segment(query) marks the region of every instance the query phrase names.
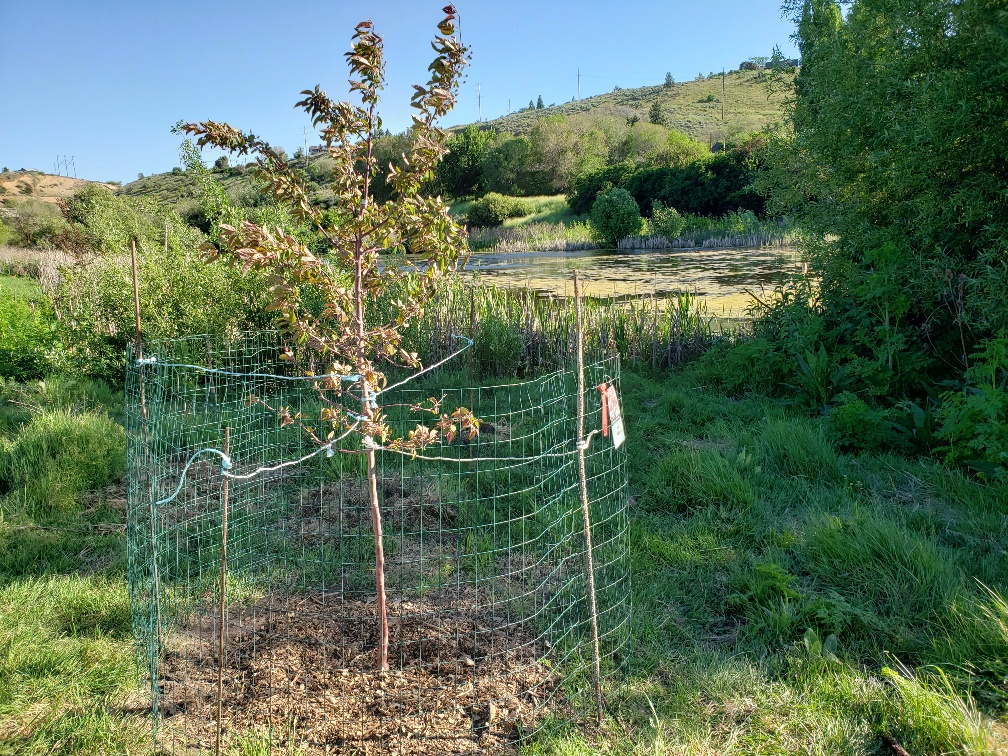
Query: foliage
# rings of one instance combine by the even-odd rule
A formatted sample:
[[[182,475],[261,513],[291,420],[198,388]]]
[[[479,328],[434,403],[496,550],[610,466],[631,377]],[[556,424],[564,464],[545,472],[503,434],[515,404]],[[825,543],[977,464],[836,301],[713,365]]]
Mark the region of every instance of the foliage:
[[[664,126],[666,122],[665,116],[659,100],[655,98],[649,110],[649,121],[653,124],[661,126]]]
[[[966,374],[966,385],[960,390],[943,394],[938,416],[941,425],[936,436],[946,444],[940,449],[948,462],[965,464],[987,478],[994,480],[1008,480],[1008,332],[1002,331],[985,343],[983,349],[972,355],[972,363]]]
[[[651,222],[654,233],[667,239],[677,239],[685,229],[687,221],[674,207],[665,208],[660,200],[655,200],[652,205],[652,215]]]
[[[195,248],[170,248],[166,254],[161,245],[138,247],[138,271],[143,334],[151,339],[208,333],[228,333],[267,326],[272,319],[265,309],[268,301],[264,279],[258,275],[245,276],[223,264],[204,265]],[[84,374],[119,383],[123,379],[126,348],[135,340],[134,305],[130,261],[124,256],[110,256],[92,261],[87,265],[65,269],[54,295],[54,305],[59,318],[59,328],[68,362]]]
[[[492,130],[481,130],[476,124],[470,124],[466,128],[450,137],[447,144],[448,152],[437,168],[437,179],[439,187],[447,196],[458,198],[476,196],[480,196],[486,192],[483,164],[496,141],[496,133]]]
[[[591,208],[600,192],[613,187],[623,187],[629,178],[634,173],[635,167],[631,161],[625,161],[614,165],[579,174],[573,180],[567,195],[568,203],[574,213],[580,215],[590,212]]]
[[[626,190],[613,188],[599,194],[592,206],[590,217],[592,227],[605,242],[613,244],[626,237],[638,233],[642,226],[642,218],[636,201]]]
[[[505,196],[494,192],[490,192],[472,203],[468,212],[467,219],[469,225],[479,227],[493,227],[500,226],[506,219],[526,216],[532,214],[532,207],[530,203],[522,198]]]
[[[50,306],[44,301],[28,301],[9,292],[9,287],[0,280],[0,378],[10,378],[23,381],[42,377],[50,371],[56,362],[57,339]]]
[[[64,212],[67,221],[82,233],[88,247],[101,256],[129,254],[131,240],[137,240],[141,248],[163,248],[167,240],[169,250],[178,253],[194,250],[203,239],[202,235],[186,223],[173,211],[148,198],[121,196],[98,184],[89,184],[66,201]]]
[[[1004,9],[992,0],[915,0],[899,5],[880,0],[856,0],[845,15],[833,0],[790,3],[802,55],[789,112],[794,138],[777,137],[767,142],[768,169],[756,178],[775,212],[794,212],[800,225],[815,235],[806,252],[813,276],[821,282],[814,309],[799,297],[792,299],[791,336],[804,342],[793,354],[822,347],[869,406],[908,402],[918,407],[950,380],[966,389],[945,395],[940,413],[947,456],[954,461],[977,460],[989,475],[999,464],[997,451],[987,460],[983,448],[1004,448],[996,429],[1002,409],[995,384],[971,371],[971,353],[984,353],[1008,324],[1008,267],[1004,257],[1008,244],[1008,90],[1008,38],[1003,33]]]

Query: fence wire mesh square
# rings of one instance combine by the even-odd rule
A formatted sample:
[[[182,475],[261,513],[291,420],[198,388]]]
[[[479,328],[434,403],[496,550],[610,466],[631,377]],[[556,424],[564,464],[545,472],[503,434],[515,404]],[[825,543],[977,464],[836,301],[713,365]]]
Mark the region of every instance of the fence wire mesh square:
[[[388,603],[390,671],[379,673],[374,546],[365,455],[352,435],[332,457],[318,453],[301,463],[254,473],[319,451],[299,424],[283,426],[275,413],[249,397],[317,419],[321,408],[317,394],[277,359],[278,343],[274,334],[255,334],[220,342],[200,337],[147,344],[148,363],[131,358],[126,390],[129,482],[128,553],[133,625],[158,748],[171,753],[213,753],[220,709],[222,753],[396,754],[501,752],[561,722],[578,721],[592,711],[592,656],[584,531],[577,472],[577,374],[569,368],[516,384],[470,387],[466,377],[442,369],[379,397],[394,432],[403,434],[425,418],[409,406],[431,395],[442,399],[442,412],[468,406],[481,421],[476,439],[443,439],[423,453],[436,461],[379,451],[378,476]],[[597,434],[586,452],[603,675],[615,670],[628,639],[631,618],[625,452]],[[586,430],[602,428],[599,383],[619,384],[619,358],[605,355],[586,364]],[[227,428],[230,463],[226,510],[221,458],[207,449],[223,450]]]

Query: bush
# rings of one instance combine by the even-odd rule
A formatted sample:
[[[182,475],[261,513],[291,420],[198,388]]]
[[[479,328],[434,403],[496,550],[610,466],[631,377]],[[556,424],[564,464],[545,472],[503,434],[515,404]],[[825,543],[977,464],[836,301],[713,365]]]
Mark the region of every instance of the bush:
[[[590,218],[593,229],[607,243],[614,245],[622,239],[640,232],[643,222],[637,203],[625,189],[611,189],[603,193],[600,193],[592,206]]]
[[[686,221],[676,209],[671,207],[666,208],[659,200],[654,200],[652,208],[652,227],[655,234],[669,240],[677,239],[686,227]]]
[[[10,378],[21,381],[39,378],[47,374],[53,364],[56,341],[55,330],[47,305],[43,302],[27,302],[11,295],[0,287],[0,378]]]
[[[272,316],[266,312],[268,297],[264,276],[256,273],[245,274],[221,261],[207,265],[194,250],[169,250],[167,255],[161,246],[138,249],[139,278],[143,334],[148,338],[171,338],[204,333],[225,334],[243,330],[266,328],[272,326]],[[123,380],[126,348],[134,341],[134,302],[129,258],[120,256],[97,259],[87,266],[65,270],[54,297],[55,307],[60,316],[59,326],[69,361],[83,374],[117,383]]]
[[[122,426],[114,422],[105,415],[92,412],[75,413],[64,409],[37,414],[8,448],[0,450],[0,489],[19,499],[25,510],[44,515],[74,509],[82,493],[108,485],[120,477],[125,469],[125,432]]]
[[[937,436],[946,443],[941,449],[945,455],[946,461],[966,465],[986,478],[993,480],[1008,480],[1008,332],[1003,331],[986,343],[983,350],[973,355],[973,362],[967,373],[967,383],[961,391],[949,392],[943,395],[938,417],[941,424]]]
[[[533,211],[531,204],[526,200],[491,192],[472,203],[468,213],[468,224],[477,227],[493,227],[500,226],[506,219],[531,215]]]
[[[768,394],[779,389],[786,372],[785,357],[764,337],[755,337],[733,346],[717,345],[703,354],[692,369],[703,382],[711,384],[732,396],[740,396],[750,393]]]
[[[863,452],[876,453],[888,450],[897,450],[906,445],[890,419],[887,411],[869,406],[864,400],[849,392],[845,392],[836,398],[836,405],[831,407],[827,416],[827,426],[830,436],[840,450],[847,452]]]

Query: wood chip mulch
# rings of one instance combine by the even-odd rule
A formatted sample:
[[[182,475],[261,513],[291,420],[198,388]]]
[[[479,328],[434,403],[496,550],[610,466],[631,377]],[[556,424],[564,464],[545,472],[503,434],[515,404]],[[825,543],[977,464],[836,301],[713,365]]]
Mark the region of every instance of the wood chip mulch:
[[[546,709],[558,707],[555,676],[543,659],[546,650],[525,627],[454,597],[429,596],[389,603],[390,672],[376,672],[376,604],[373,599],[345,599],[336,594],[308,594],[270,594],[255,603],[230,609],[226,619],[223,682],[223,752],[255,744],[273,754],[404,754],[512,753],[523,735],[534,731]],[[159,707],[162,718],[158,735],[163,747],[176,753],[213,752],[216,730],[219,633],[213,609],[191,617],[173,632],[161,668]]]

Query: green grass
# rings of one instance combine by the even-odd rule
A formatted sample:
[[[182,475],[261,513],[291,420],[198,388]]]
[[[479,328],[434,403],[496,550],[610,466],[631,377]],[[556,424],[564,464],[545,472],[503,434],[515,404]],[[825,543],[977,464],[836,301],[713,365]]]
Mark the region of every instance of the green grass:
[[[690,370],[663,379],[625,373],[622,394],[629,437],[635,618],[632,647],[624,660],[625,678],[608,693],[612,716],[603,732],[586,736],[568,732],[542,744],[545,753],[884,753],[883,733],[896,739],[913,753],[982,752],[996,720],[1004,727],[1008,698],[1004,685],[1008,655],[1008,534],[1006,489],[983,486],[937,464],[892,457],[851,457],[838,453],[817,422],[760,395],[730,399],[705,388]],[[15,491],[4,498],[0,581],[0,752],[132,753],[146,742],[145,720],[126,705],[134,680],[121,536],[116,531],[123,513],[108,502],[78,494],[79,507],[42,510],[22,507]],[[82,386],[80,404],[85,414],[101,411]],[[54,412],[38,407],[36,419]]]
[[[1008,716],[1008,488],[980,484],[934,461],[839,453],[824,424],[776,398],[737,392],[731,398],[711,388],[711,365],[703,361],[663,376],[626,371],[621,388],[628,438],[634,626],[621,677],[608,691],[609,717],[601,732],[563,730],[536,747],[546,754],[889,753],[882,736],[892,737],[913,754],[982,753],[1006,744]],[[131,754],[149,750],[149,724],[138,701],[126,586],[122,491],[114,485],[122,474],[121,396],[107,386],[78,379],[56,378],[26,384],[5,383],[0,391],[0,631],[0,753]]]

